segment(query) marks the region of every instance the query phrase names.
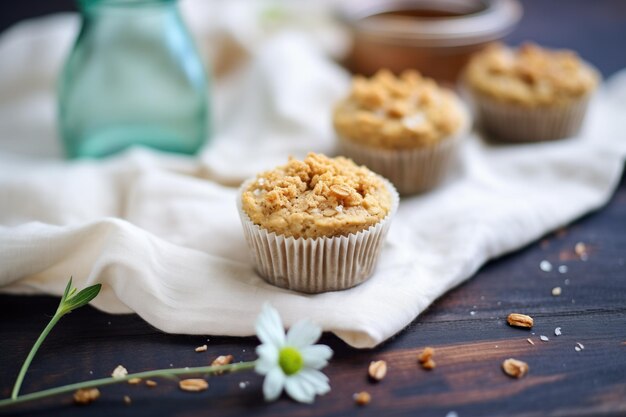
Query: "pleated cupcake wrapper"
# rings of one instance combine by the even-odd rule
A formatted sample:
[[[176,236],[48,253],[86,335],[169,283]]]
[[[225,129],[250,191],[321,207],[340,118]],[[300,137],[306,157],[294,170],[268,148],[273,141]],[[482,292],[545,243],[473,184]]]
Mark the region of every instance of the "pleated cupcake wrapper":
[[[575,136],[580,130],[586,114],[591,95],[585,96],[571,102],[550,108],[529,108],[509,103],[505,103],[484,95],[473,93],[472,98],[478,121],[488,135],[493,135],[493,139],[509,142],[533,142],[553,140]]]
[[[339,154],[349,157],[358,164],[366,166],[373,171],[390,180],[402,195],[408,195],[427,191],[438,185],[446,176],[456,159],[461,140],[459,135],[442,140],[433,147],[418,149],[390,150],[367,147],[341,137],[339,139]]]
[[[237,202],[246,240],[253,256],[257,272],[269,283],[276,286],[306,293],[318,293],[345,289],[353,287],[367,280],[373,273],[392,218],[396,211],[399,203],[399,196],[392,184],[384,180],[392,197],[392,208],[385,218],[367,229],[344,236],[312,238],[299,238],[289,237],[271,232],[253,223],[242,208],[241,195],[255,179],[249,179],[242,185],[238,194]]]

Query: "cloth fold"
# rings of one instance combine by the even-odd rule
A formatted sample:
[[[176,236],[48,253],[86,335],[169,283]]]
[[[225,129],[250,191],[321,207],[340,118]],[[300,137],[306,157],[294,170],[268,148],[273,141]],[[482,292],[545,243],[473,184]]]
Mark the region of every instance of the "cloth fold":
[[[0,291],[8,293],[43,293],[61,295],[70,274],[79,288],[100,281],[104,289],[92,304],[109,313],[137,313],[150,324],[166,332],[242,336],[254,334],[254,319],[266,300],[279,310],[287,326],[307,317],[355,347],[373,347],[404,328],[434,300],[469,277],[488,260],[514,250],[600,206],[609,199],[621,175],[626,153],[626,74],[616,76],[594,102],[582,135],[558,142],[517,145],[491,145],[474,134],[465,142],[459,168],[442,187],[428,194],[403,199],[382,252],[375,275],[366,283],[346,291],[309,296],[269,286],[254,272],[235,206],[236,190],[232,186],[257,172],[285,162],[288,155],[302,156],[308,151],[333,153],[335,144],[330,122],[332,106],[347,91],[349,76],[329,58],[326,39],[333,30],[317,31],[258,27],[250,33],[237,33],[233,10],[222,11],[230,19],[201,20],[206,2],[183,3],[203,53],[216,57],[226,39],[239,45],[240,61],[232,71],[218,78],[214,88],[216,133],[198,159],[171,155],[137,148],[103,161],[63,161],[55,128],[54,81],[79,24],[75,15],[63,15],[25,22],[0,37]]]

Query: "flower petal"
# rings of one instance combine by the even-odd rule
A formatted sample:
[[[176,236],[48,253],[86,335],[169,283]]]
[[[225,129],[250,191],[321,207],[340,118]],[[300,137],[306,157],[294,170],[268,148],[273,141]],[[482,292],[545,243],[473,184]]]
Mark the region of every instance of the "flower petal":
[[[294,324],[287,333],[286,344],[298,348],[302,348],[310,345],[316,342],[320,337],[322,332],[320,327],[314,324],[309,320],[303,320]]]
[[[278,347],[282,347],[285,341],[285,337],[283,325],[280,317],[277,311],[269,303],[265,303],[261,313],[257,319],[255,328],[258,337],[263,344],[270,344]]]
[[[304,347],[299,350],[303,358],[305,366],[316,369],[320,369],[327,365],[328,361],[332,356],[333,352],[331,348],[325,345],[318,344]]]
[[[285,389],[289,396],[295,400],[299,402],[308,403],[312,403],[314,399],[315,395],[315,390],[312,384],[307,381],[301,377],[300,373],[287,377],[285,384]]]
[[[279,355],[279,349],[275,346],[271,344],[264,344],[257,346],[256,351],[257,355],[261,358],[272,362],[277,363]]]
[[[261,375],[266,375],[274,368],[279,366],[276,362],[270,361],[262,358],[258,358],[255,364],[255,372],[256,372]]]
[[[330,391],[329,379],[326,375],[319,371],[311,369],[303,369],[298,375],[304,380],[311,385],[317,395],[324,395]]]
[[[282,391],[285,384],[286,377],[285,376],[280,368],[281,367],[274,367],[266,376],[264,380],[263,387],[263,391],[264,397],[266,401],[273,401],[277,399]]]

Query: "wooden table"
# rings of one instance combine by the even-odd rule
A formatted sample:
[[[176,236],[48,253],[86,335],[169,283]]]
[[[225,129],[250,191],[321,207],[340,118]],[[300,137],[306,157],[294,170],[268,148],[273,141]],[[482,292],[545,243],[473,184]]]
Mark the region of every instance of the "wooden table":
[[[197,394],[181,392],[173,382],[161,381],[156,388],[123,384],[102,388],[102,398],[88,407],[73,406],[69,395],[3,411],[15,415],[110,415],[149,416],[153,415],[374,416],[445,416],[453,410],[460,416],[626,415],[626,182],[624,178],[608,206],[521,250],[486,265],[471,281],[448,293],[396,337],[374,350],[353,350],[330,334],[322,338],[336,353],[327,370],[333,390],[310,406],[297,404],[284,397],[272,404],[264,404],[261,392],[262,378],[251,373],[224,375],[210,379],[210,390]],[[64,318],[44,344],[25,381],[23,393],[110,374],[115,365],[124,364],[131,372],[166,367],[206,365],[219,354],[233,354],[237,360],[254,360],[256,339],[168,335],[155,330],[136,316],[110,316],[87,307]],[[547,45],[572,47],[597,65],[607,75],[626,65],[626,2],[571,0],[545,2],[525,1],[526,15],[519,29],[509,37],[513,43],[530,38]],[[46,297],[21,297],[4,295],[0,297],[0,396],[8,397],[14,379],[27,352],[57,306],[57,299]],[[519,358],[530,364],[530,374],[519,381],[506,376],[500,368],[503,358]],[[527,312],[536,318],[532,331],[508,327],[504,321],[509,312]],[[370,360],[385,359],[390,369],[384,381],[372,384],[365,375]],[[425,372],[416,362],[416,354],[425,346],[435,346],[437,368]],[[370,393],[373,401],[366,407],[355,406],[351,394],[364,390]],[[576,242],[585,242],[589,258],[584,262],[573,252]],[[555,266],[551,272],[543,272],[538,266],[543,259]],[[208,352],[196,353],[194,347],[207,343]],[[553,287],[562,287],[561,296],[552,296]],[[132,397],[132,405],[123,404],[123,395]],[[561,265],[568,266],[564,274],[556,269]],[[561,337],[553,334],[558,326],[562,329]],[[540,334],[548,337],[550,341],[540,341]],[[577,352],[577,342],[585,347]]]

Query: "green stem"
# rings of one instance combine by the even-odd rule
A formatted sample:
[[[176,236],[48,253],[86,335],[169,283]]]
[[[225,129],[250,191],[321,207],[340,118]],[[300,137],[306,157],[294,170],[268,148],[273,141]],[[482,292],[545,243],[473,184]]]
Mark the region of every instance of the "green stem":
[[[152,378],[161,377],[165,378],[174,376],[198,374],[206,374],[210,375],[225,372],[235,372],[254,368],[256,361],[250,361],[218,366],[190,367],[184,368],[162,369],[129,374],[124,377],[118,378],[109,377],[66,385],[36,392],[9,399],[0,400],[0,408],[8,406],[44,398],[75,391],[79,389],[87,388],[91,388],[119,383],[127,381],[133,378]]]
[[[17,398],[23,381],[26,373],[35,355],[43,342],[52,329],[61,318],[64,314],[57,311],[39,337],[31,349],[28,355],[21,368],[12,391],[11,399],[15,399]]]

